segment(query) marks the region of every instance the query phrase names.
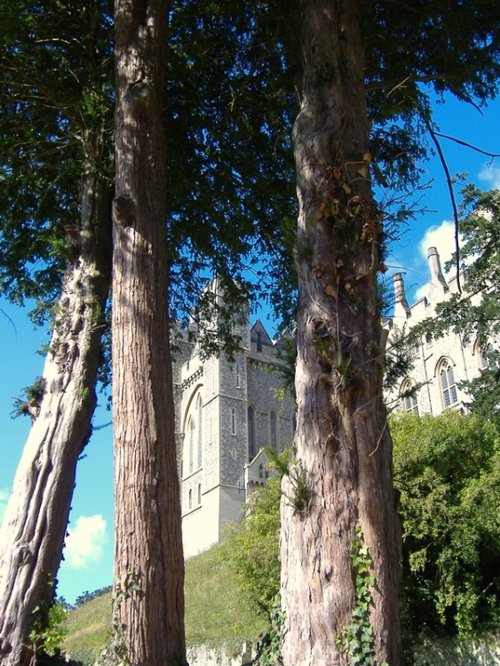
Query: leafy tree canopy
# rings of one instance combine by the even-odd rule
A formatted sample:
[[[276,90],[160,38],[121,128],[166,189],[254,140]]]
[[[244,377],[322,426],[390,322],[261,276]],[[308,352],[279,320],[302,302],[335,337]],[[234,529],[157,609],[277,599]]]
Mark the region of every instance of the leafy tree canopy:
[[[295,276],[292,255],[295,210],[290,131],[297,106],[294,83],[299,74],[296,50],[300,3],[179,0],[171,9],[165,117],[169,147],[169,200],[168,233],[172,274],[171,295],[172,318],[184,318],[206,277],[220,275],[237,308],[247,294],[270,298],[288,322],[293,316]],[[72,1],[42,3],[32,0],[0,4],[2,52],[0,90],[0,168],[1,172],[0,281],[1,292],[19,302],[29,295],[50,304],[57,297],[68,244],[66,231],[78,219],[78,182],[83,168],[99,168],[107,179],[111,174],[113,86],[111,5],[105,0],[77,5]],[[393,189],[415,187],[416,163],[429,150],[422,139],[422,114],[429,116],[428,88],[482,104],[495,94],[498,75],[498,45],[494,2],[465,1],[452,5],[436,0],[402,5],[387,0],[362,4],[366,53],[366,87],[372,130],[373,169],[376,181]],[[408,213],[400,209],[397,218],[404,219]]]
[[[0,119],[0,291],[14,302],[23,303],[24,298],[38,299],[50,306],[58,296],[61,276],[71,247],[70,231],[79,221],[79,180],[86,168],[96,170],[110,180],[111,164],[112,73],[111,6],[106,0],[97,0],[83,4],[71,1],[42,3],[23,0],[14,3],[2,2],[0,6],[0,101],[2,109]]]

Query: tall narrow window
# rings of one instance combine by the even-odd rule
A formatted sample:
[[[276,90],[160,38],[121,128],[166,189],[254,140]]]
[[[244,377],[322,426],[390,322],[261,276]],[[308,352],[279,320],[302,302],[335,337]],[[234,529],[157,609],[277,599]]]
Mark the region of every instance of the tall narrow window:
[[[488,366],[488,359],[484,356],[480,342],[477,340],[474,346],[474,355],[476,359],[478,370],[485,370]]]
[[[188,509],[192,509],[192,491],[190,488],[188,495]]]
[[[257,333],[257,341],[256,345],[257,347],[257,351],[262,352],[262,334],[259,330]]]
[[[248,409],[248,457],[250,461],[255,457],[256,453],[255,432],[255,410],[253,406],[249,406]]]
[[[201,468],[202,464],[202,402],[200,394],[197,400],[197,425],[198,429],[197,438],[197,468]]]
[[[438,373],[442,397],[443,405],[444,408],[448,407],[458,402],[457,389],[455,381],[453,368],[450,362],[446,358],[441,364]]]
[[[408,413],[412,413],[418,415],[419,412],[415,386],[410,379],[407,379],[403,382],[400,393],[402,405],[403,410]]]
[[[239,364],[236,364],[235,368],[236,378],[236,388],[240,388],[240,371]]]
[[[235,409],[232,409],[231,412],[231,429],[232,435],[235,435],[236,433],[236,418]]]
[[[197,501],[198,505],[201,505],[201,484],[198,484],[197,491]]]
[[[273,449],[277,450],[277,418],[275,412],[270,412],[270,444]]]
[[[195,424],[194,419],[190,416],[188,423],[189,448],[189,473],[192,473],[194,468],[194,460],[195,438]]]

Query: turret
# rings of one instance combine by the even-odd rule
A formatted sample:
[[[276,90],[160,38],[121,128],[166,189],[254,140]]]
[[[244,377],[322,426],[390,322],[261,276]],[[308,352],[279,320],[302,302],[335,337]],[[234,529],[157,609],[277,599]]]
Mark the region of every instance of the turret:
[[[429,265],[431,276],[431,289],[438,287],[440,284],[445,294],[449,289],[443,274],[442,272],[440,258],[438,251],[436,247],[430,247],[428,250],[428,257]]]
[[[411,316],[411,311],[407,301],[402,273],[395,273],[393,277],[393,282],[395,301],[394,318],[402,317],[407,318]]]

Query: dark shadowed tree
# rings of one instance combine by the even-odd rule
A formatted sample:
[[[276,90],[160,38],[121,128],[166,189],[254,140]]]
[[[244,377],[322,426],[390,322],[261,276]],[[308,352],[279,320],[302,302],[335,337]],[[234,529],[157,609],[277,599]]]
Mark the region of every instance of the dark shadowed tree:
[[[114,440],[115,444],[115,514],[114,647],[118,661],[141,666],[173,665],[185,663],[184,610],[184,571],[181,530],[180,496],[177,473],[172,374],[168,326],[166,220],[167,207],[166,176],[166,144],[162,113],[166,57],[168,0],[117,0],[115,7],[116,100],[115,127],[116,195],[113,202],[113,304],[112,327]]]
[[[101,337],[107,330],[104,316],[110,258],[107,234],[110,225],[109,196],[112,189],[112,19],[106,3],[86,3],[85,8],[69,0],[64,4],[2,3],[2,59],[0,137],[2,212],[0,234],[0,282],[3,293],[16,303],[28,297],[37,299],[36,322],[42,320],[53,309],[54,338],[49,348],[45,377],[30,394],[37,398],[19,406],[21,412],[36,418],[16,479],[6,525],[25,530],[12,541],[3,538],[2,573],[1,646],[11,659],[19,659],[30,627],[33,607],[47,608],[61,554],[74,481],[76,461],[91,432],[95,379],[102,352]],[[278,218],[282,198],[290,199],[290,178],[283,177],[285,159],[279,155],[280,173],[266,189],[261,186],[271,173],[277,174],[276,149],[283,127],[275,88],[263,85],[241,65],[234,66],[240,40],[233,30],[230,49],[217,49],[217,40],[226,39],[227,15],[180,2],[174,14],[169,63],[169,92],[164,118],[169,131],[168,204],[169,258],[174,287],[171,311],[173,316],[185,314],[207,270],[216,271],[233,290],[233,310],[250,289],[242,276],[251,249],[260,254],[280,241]],[[274,111],[261,129],[257,107],[272,98]],[[251,89],[254,102],[248,110],[233,101]],[[67,348],[80,365],[60,362]],[[34,481],[40,502],[29,501]],[[56,395],[61,397],[64,413],[53,407]],[[205,56],[208,45],[217,56],[216,63]],[[18,567],[19,552],[30,564]],[[249,29],[245,42],[257,39]],[[44,464],[33,480],[39,459]],[[43,536],[39,531],[43,520],[47,530]],[[48,503],[52,493],[57,511]],[[46,619],[33,616],[40,627]],[[240,278],[239,289],[229,279]],[[232,150],[220,151],[223,142]],[[236,149],[246,151],[244,161]],[[211,193],[222,194],[217,202]],[[198,8],[198,20],[192,18]]]
[[[392,484],[391,444],[382,397],[384,337],[381,333],[375,274],[382,269],[383,217],[373,199],[371,176],[386,187],[415,183],[413,160],[427,149],[419,136],[419,125],[431,122],[426,83],[439,93],[449,91],[463,99],[477,98],[482,102],[494,93],[498,68],[495,22],[489,3],[467,2],[451,5],[442,2],[412,3],[403,7],[390,2],[355,2],[343,0],[298,0],[291,18],[298,25],[300,64],[297,82],[301,108],[293,128],[299,210],[296,250],[299,292],[296,380],[298,409],[295,448],[297,460],[285,480],[282,507],[282,569],[281,590],[285,621],[283,656],[285,666],[363,663],[399,664],[399,530]]]
[[[302,50],[301,110],[293,126],[299,207],[297,250],[299,285],[296,382],[298,408],[295,447],[298,460],[285,482],[282,506],[282,600],[285,613],[284,664],[351,664],[355,658],[367,663],[398,660],[399,625],[398,602],[399,576],[399,535],[391,473],[391,446],[382,399],[382,363],[383,343],[376,294],[376,277],[380,261],[381,217],[372,195],[370,180],[369,126],[363,79],[365,65],[358,10],[355,2],[302,2]]]
[[[6,666],[32,663],[38,644],[27,640],[30,630],[44,624],[52,596],[66,531],[77,461],[92,432],[91,421],[96,401],[95,384],[101,357],[101,339],[105,328],[104,311],[110,282],[111,208],[109,133],[109,48],[107,3],[68,4],[44,7],[30,3],[2,7],[2,76],[1,81],[2,117],[0,122],[3,214],[0,231],[0,280],[3,293],[20,303],[26,295],[57,306],[52,311],[52,334],[39,390],[29,410],[34,421],[14,481],[0,539],[0,662]],[[77,72],[80,78],[77,87],[73,79]]]

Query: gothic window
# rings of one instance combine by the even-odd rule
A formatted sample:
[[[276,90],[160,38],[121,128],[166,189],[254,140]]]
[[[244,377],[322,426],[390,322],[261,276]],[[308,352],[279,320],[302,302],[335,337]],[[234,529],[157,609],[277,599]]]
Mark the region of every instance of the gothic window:
[[[419,414],[417,398],[414,383],[410,379],[406,379],[403,383],[401,389],[400,394],[403,410],[408,413]]]
[[[236,379],[236,388],[240,388],[240,369],[238,364],[237,363],[235,367]]]
[[[258,331],[257,334],[257,341],[256,345],[257,347],[257,351],[262,352],[262,335],[261,331]]]
[[[200,394],[197,400],[197,425],[198,429],[197,436],[197,468],[201,468],[202,464],[202,402]]]
[[[273,449],[277,450],[277,420],[275,412],[270,412],[270,444]]]
[[[476,340],[474,347],[474,355],[476,359],[478,370],[485,370],[488,366],[488,361],[483,354],[481,345],[479,340]]]
[[[235,435],[236,433],[236,416],[234,407],[231,411],[231,429],[232,435]]]
[[[438,370],[438,374],[442,398],[443,406],[445,408],[457,403],[458,399],[456,383],[455,381],[453,368],[450,362],[446,359],[441,362]]]
[[[259,477],[260,479],[264,478],[264,467],[262,463],[260,464],[259,465]]]
[[[189,445],[189,465],[188,469],[189,473],[192,473],[194,468],[194,460],[195,438],[195,430],[196,428],[194,419],[191,417],[189,417],[187,431],[188,429]]]
[[[188,495],[188,509],[192,509],[192,491],[190,488]]]
[[[198,484],[197,491],[197,497],[198,505],[201,505],[201,484]]]
[[[255,457],[256,453],[255,430],[255,410],[253,406],[249,406],[248,409],[248,456],[250,461]]]

